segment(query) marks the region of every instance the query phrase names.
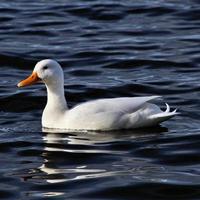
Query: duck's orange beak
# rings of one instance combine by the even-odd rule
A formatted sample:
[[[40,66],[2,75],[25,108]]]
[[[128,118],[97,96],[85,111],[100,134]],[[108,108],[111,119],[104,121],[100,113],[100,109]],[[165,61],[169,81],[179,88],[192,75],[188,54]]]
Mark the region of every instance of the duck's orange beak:
[[[41,80],[38,76],[36,72],[33,72],[29,77],[24,80],[23,80],[17,84],[18,87],[22,87],[26,86],[31,85],[39,81],[40,80]]]

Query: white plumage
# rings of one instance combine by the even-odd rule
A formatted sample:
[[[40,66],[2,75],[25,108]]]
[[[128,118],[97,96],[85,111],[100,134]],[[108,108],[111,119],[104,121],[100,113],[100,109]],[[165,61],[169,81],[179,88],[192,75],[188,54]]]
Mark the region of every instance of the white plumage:
[[[122,129],[143,128],[141,127],[153,126],[162,122],[176,115],[177,114],[176,110],[170,113],[170,108],[168,104],[165,112],[161,111],[158,106],[149,102],[159,97],[159,96],[138,97],[134,97],[112,98],[95,100],[80,104],[71,109],[68,109],[64,94],[64,78],[62,69],[58,63],[53,60],[48,59],[38,62],[36,65],[31,76],[18,84],[18,87],[29,85],[41,80],[44,82],[47,88],[47,104],[43,112],[42,119],[42,126],[48,128],[75,130],[98,130],[105,131]]]

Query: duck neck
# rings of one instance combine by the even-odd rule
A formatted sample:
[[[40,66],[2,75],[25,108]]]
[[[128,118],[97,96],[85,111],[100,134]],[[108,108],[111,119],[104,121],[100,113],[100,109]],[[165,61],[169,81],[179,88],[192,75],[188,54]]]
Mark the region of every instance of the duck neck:
[[[68,110],[68,109],[64,93],[64,84],[59,84],[53,83],[55,84],[47,85],[46,84],[47,90],[47,102],[46,109],[49,110],[53,111],[62,112]]]

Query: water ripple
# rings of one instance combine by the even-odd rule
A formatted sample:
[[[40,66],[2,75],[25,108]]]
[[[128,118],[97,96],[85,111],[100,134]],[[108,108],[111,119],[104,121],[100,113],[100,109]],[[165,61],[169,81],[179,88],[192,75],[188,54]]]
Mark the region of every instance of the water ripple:
[[[145,0],[141,1],[84,1],[78,0],[71,2],[67,1],[54,1],[47,3],[41,0],[30,2],[25,0],[10,2],[3,0],[0,6],[0,41],[1,45],[0,60],[1,69],[0,78],[0,130],[1,134],[0,149],[0,160],[2,164],[0,168],[0,197],[6,199],[89,199],[157,199],[198,199],[200,175],[199,166],[200,161],[199,152],[199,124],[200,114],[199,91],[200,87],[199,80],[200,75],[199,64],[199,1],[164,1],[160,0],[152,1]],[[161,127],[139,130],[135,130],[106,133],[91,132],[71,133],[66,134],[60,133],[53,134],[50,130],[42,130],[40,120],[42,112],[46,102],[46,91],[44,85],[40,84],[19,90],[16,86],[17,82],[30,74],[36,62],[46,58],[52,58],[58,60],[64,69],[65,81],[65,91],[69,107],[88,100],[107,97],[159,95],[163,95],[163,100],[156,102],[165,110],[164,102],[168,102],[172,108],[177,108],[181,114],[170,121],[163,123]]]

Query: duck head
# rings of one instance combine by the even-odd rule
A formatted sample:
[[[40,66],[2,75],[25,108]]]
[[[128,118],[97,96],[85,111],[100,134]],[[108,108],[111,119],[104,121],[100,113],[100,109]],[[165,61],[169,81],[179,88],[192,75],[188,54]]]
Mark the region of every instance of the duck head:
[[[31,85],[38,82],[38,81],[42,81],[47,85],[58,85],[63,84],[64,80],[63,73],[63,71],[60,65],[55,60],[47,59],[46,59],[41,61],[36,64],[32,73],[29,77],[24,80],[20,81],[17,86],[20,87]]]

